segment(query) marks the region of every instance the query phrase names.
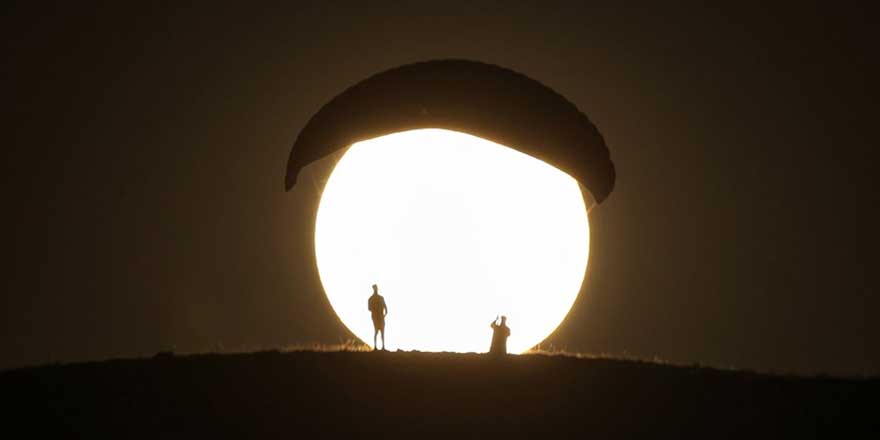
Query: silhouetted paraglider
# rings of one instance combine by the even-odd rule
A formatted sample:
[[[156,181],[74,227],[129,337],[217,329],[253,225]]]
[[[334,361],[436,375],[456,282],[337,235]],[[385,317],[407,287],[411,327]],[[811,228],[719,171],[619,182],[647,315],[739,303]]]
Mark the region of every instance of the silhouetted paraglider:
[[[588,190],[598,204],[605,200],[614,187],[615,170],[603,137],[587,117],[576,106],[548,87],[519,73],[499,66],[464,60],[436,60],[401,66],[379,73],[350,87],[321,108],[300,132],[289,155],[285,186],[288,191],[296,184],[298,174],[304,166],[358,142],[393,133],[423,128],[442,128],[470,134],[501,144],[541,160],[569,174]]]

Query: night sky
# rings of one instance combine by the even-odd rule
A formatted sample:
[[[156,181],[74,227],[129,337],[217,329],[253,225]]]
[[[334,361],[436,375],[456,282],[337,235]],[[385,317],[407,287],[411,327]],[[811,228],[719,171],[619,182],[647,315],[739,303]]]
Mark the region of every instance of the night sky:
[[[317,342],[332,344],[351,338],[331,309],[316,274],[312,232],[320,188],[329,171],[327,162],[308,167],[291,193],[283,191],[286,161],[299,130],[321,106],[348,87],[372,74],[406,63],[441,58],[464,58],[496,64],[524,73],[559,92],[586,113],[604,136],[618,171],[616,189],[591,214],[591,264],[582,293],[564,324],[546,342],[567,350],[782,372],[880,375],[880,330],[877,265],[880,242],[876,169],[877,70],[871,10],[831,10],[798,3],[791,7],[612,8],[547,2],[522,7],[470,1],[387,6],[357,1],[358,6],[286,5],[273,8],[206,6],[170,10],[150,5],[88,7],[78,4],[9,10],[3,20],[3,226],[6,258],[0,324],[0,368],[179,351],[251,350]]]

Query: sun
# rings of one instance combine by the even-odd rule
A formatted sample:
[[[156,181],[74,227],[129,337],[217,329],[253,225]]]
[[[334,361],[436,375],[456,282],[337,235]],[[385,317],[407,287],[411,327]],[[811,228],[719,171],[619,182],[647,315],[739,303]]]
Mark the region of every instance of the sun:
[[[512,332],[507,344],[511,353],[523,352],[541,342],[563,321],[582,287],[589,255],[589,225],[585,200],[577,180],[546,163],[502,145],[472,135],[441,129],[419,129],[392,134],[352,144],[337,163],[323,191],[316,219],[315,250],[320,278],[332,308],[347,328],[365,342],[372,343],[373,329],[367,301],[376,283],[388,306],[386,341],[389,349],[432,351],[486,352],[491,338],[490,322],[498,315],[506,315]]]

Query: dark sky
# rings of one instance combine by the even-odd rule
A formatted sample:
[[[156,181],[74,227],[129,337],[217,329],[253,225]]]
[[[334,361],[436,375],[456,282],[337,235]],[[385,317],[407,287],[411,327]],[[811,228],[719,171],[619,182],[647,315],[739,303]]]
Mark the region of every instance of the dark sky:
[[[312,342],[335,343],[349,337],[326,301],[316,274],[311,237],[319,190],[306,184],[284,193],[285,162],[297,133],[322,105],[353,83],[387,68],[422,60],[455,57],[488,62],[517,70],[555,89],[583,110],[604,134],[618,171],[617,187],[606,202],[592,211],[591,265],[583,292],[567,320],[547,342],[570,350],[765,370],[845,374],[880,374],[880,330],[877,265],[878,239],[876,68],[871,13],[850,5],[844,12],[800,4],[795,7],[612,8],[547,2],[527,7],[469,1],[383,7],[367,1],[352,7],[285,5],[273,8],[211,6],[172,10],[146,5],[140,7],[71,5],[8,11],[3,24],[3,191],[6,270],[0,320],[0,368],[41,363],[151,354],[161,350],[253,349]],[[307,169],[300,182],[327,177],[321,164]]]

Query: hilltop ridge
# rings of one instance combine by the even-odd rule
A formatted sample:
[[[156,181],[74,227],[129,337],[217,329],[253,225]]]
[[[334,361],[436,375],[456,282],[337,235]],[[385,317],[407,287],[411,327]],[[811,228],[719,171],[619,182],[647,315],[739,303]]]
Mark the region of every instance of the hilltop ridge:
[[[393,438],[446,436],[522,438],[588,436],[595,439],[647,436],[654,438],[711,437],[826,437],[858,432],[880,432],[871,408],[880,388],[880,380],[784,376],[627,360],[575,358],[570,356],[529,354],[495,360],[476,354],[400,352],[265,352],[176,356],[168,352],[146,359],[124,359],[17,369],[0,373],[0,385],[10,421],[33,433],[51,432],[77,436],[108,435],[131,438],[196,436],[200,438],[287,437],[346,435]]]

